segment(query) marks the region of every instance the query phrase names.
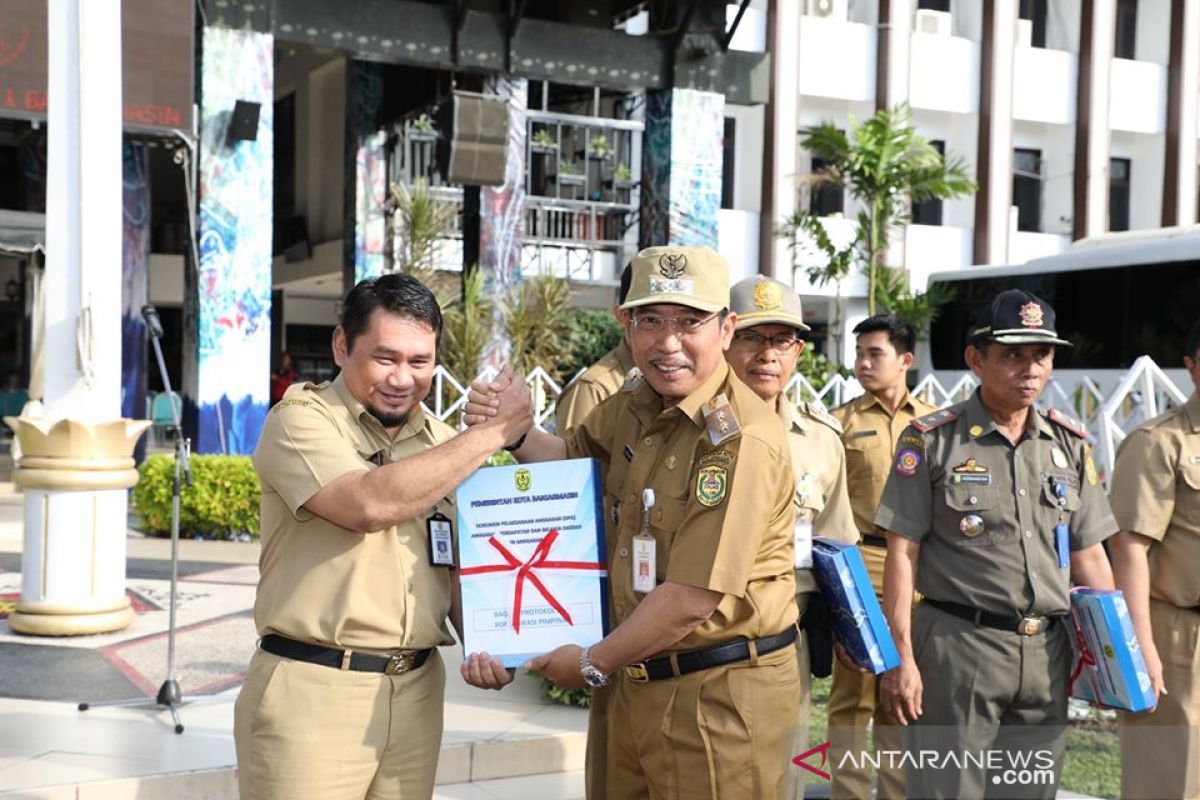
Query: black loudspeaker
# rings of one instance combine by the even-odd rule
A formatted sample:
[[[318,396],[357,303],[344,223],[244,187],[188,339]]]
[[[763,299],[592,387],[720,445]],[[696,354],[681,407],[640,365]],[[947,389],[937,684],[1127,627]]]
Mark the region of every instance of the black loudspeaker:
[[[437,156],[438,169],[448,183],[463,185],[500,185],[504,183],[508,129],[508,110],[506,102],[498,98],[472,93],[456,91],[439,109]]]
[[[260,111],[260,102],[237,100],[230,118],[228,129],[228,140],[231,142],[256,140]]]

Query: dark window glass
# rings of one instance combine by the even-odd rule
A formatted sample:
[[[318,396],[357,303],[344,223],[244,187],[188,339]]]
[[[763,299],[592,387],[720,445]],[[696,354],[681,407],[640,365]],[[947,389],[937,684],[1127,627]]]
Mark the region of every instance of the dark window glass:
[[[1116,7],[1116,17],[1114,57],[1124,59],[1134,59],[1136,48],[1136,32],[1137,0],[1117,0]]]
[[[809,189],[810,194],[809,207],[810,212],[817,216],[827,216],[844,212],[844,191],[840,185],[830,185],[815,183]],[[815,176],[822,172],[829,164],[822,159],[813,157],[811,161],[811,172]]]
[[[945,12],[950,12],[950,0],[918,0],[917,9],[926,9]]]
[[[722,194],[721,209],[734,209],[735,165],[736,119],[727,117],[724,120],[724,135],[722,149]]]
[[[1032,25],[1031,46],[1041,48],[1046,47],[1046,34],[1047,4],[1046,0],[1020,0],[1019,15],[1021,19],[1031,20]]]
[[[1118,158],[1111,158],[1110,163],[1109,202],[1109,231],[1126,231],[1130,229],[1130,190],[1131,164],[1130,159]]]
[[[274,208],[276,217],[293,215],[295,209],[296,138],[295,117],[295,94],[290,94],[274,102]]]
[[[18,210],[22,210],[22,187],[20,167],[20,152],[18,146],[0,145],[0,208]]]
[[[930,225],[942,225],[943,201],[938,198],[932,198],[912,205],[912,220],[913,224]],[[933,140],[929,143],[944,157],[945,151],[945,142],[941,140]]]
[[[1019,231],[1040,232],[1041,196],[1042,185],[1041,170],[1041,154],[1040,150],[1018,149],[1014,150],[1012,201],[1018,209],[1017,227]]]

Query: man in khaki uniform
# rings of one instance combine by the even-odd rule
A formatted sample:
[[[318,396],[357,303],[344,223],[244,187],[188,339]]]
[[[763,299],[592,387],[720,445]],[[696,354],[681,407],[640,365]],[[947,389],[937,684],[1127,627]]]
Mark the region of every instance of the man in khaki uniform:
[[[426,521],[455,518],[451,500],[455,486],[528,424],[527,418],[500,415],[462,435],[423,413],[421,402],[430,389],[442,319],[432,293],[410,276],[391,275],[361,282],[347,295],[332,349],[342,373],[331,383],[293,385],[269,415],[253,459],[262,484],[262,550],[254,620],[261,639],[234,709],[240,795],[244,800],[314,798],[430,798],[441,742],[444,672],[436,647],[454,644],[446,625],[453,608],[456,576],[435,551]],[[523,412],[518,404],[508,402],[505,411]]]
[[[581,423],[592,410],[607,398],[617,393],[626,383],[638,375],[627,340],[623,334],[620,343],[566,386],[560,396],[556,405],[555,430],[558,435],[564,436]],[[589,709],[589,733],[585,758],[585,783],[586,797],[596,800],[602,800],[606,795],[604,779],[606,758],[606,710],[612,687],[594,687],[591,691],[591,703]],[[624,313],[620,306],[626,301],[631,279],[631,266],[627,264],[622,271],[616,304],[611,310],[618,323],[624,326]]]
[[[1087,447],[1083,423],[1054,411],[1043,413],[1033,407],[1052,371],[1055,347],[1070,344],[1057,336],[1053,308],[1029,292],[1011,290],[999,293],[971,333],[964,357],[982,385],[969,400],[915,420],[901,435],[875,521],[888,535],[883,604],[902,663],[883,676],[882,703],[902,725],[917,722],[907,735],[908,754],[923,761],[905,763],[908,796],[925,798],[1054,797],[1064,744],[1072,653],[1068,592],[1071,582],[1111,590],[1112,576],[1101,542],[1117,531]],[[997,751],[998,762],[965,760],[963,754]],[[1041,783],[1020,775],[1021,758],[1028,772],[1041,771]],[[924,596],[913,617],[914,588]]]
[[[607,544],[613,628],[609,635],[586,650],[567,645],[533,660],[531,666],[563,688],[615,681],[608,715],[606,791],[611,798],[778,797],[791,753],[791,735],[799,710],[792,544],[794,483],[784,435],[773,410],[732,374],[722,357],[737,324],[729,306],[728,266],[708,248],[658,247],[644,250],[634,259],[626,333],[642,379],[602,404],[563,440],[532,429],[515,452],[523,462],[592,456],[602,463],[608,519]],[[504,374],[498,383],[473,385],[466,419],[478,423],[505,402],[491,395],[512,385]],[[499,687],[511,680],[497,661],[475,653],[464,663],[464,676],[477,686]],[[636,588],[645,546],[656,554],[645,591]],[[647,488],[654,491],[653,506],[645,507]]]
[[[564,388],[557,401],[555,415],[555,432],[563,436],[573,427],[579,424],[601,402],[619,391],[632,376],[637,374],[627,339],[623,335],[620,344],[575,378]],[[629,290],[631,275],[631,265],[626,265],[621,275],[616,305],[612,307],[612,312],[618,323],[624,326],[624,313],[621,309]]]
[[[806,344],[797,334],[810,329],[804,322],[800,298],[785,284],[759,275],[740,282],[731,288],[731,309],[737,316],[734,339],[725,356],[735,374],[771,406],[775,408],[787,432],[790,458],[796,479],[795,495],[796,521],[794,529],[796,596],[798,612],[802,618],[808,608],[809,594],[818,591],[812,571],[812,539],[814,535],[851,543],[857,540],[847,487],[845,453],[838,437],[842,426],[815,401],[796,407],[784,392],[796,370],[797,361]],[[808,642],[803,637],[797,650],[801,685],[800,696],[801,710],[793,748],[797,754],[807,750],[811,687]],[[794,767],[786,772],[787,797],[803,797],[803,771]]]
[[[907,376],[915,358],[916,336],[912,326],[896,315],[880,314],[862,321],[852,330],[856,335],[855,377],[866,392],[831,412],[842,423],[842,440],[846,450],[848,487],[856,528],[861,534],[861,551],[876,594],[882,599],[883,569],[887,540],[874,532],[874,518],[892,463],[892,455],[901,433],[914,419],[933,412],[936,408],[908,393]],[[879,682],[873,674],[851,670],[838,661],[833,664],[833,677],[828,706],[830,757],[840,767],[832,772],[831,797],[867,800],[873,796],[869,773],[843,758],[843,753],[864,753],[868,723],[873,722],[876,750],[899,751],[903,740],[893,718],[879,704]],[[905,794],[904,770],[881,761],[876,798],[903,798]]]
[[[1120,531],[1110,546],[1118,587],[1124,591],[1130,614],[1159,701],[1155,711],[1121,715],[1122,798],[1200,798],[1200,322],[1187,336],[1184,362],[1196,388],[1186,404],[1172,409],[1134,430],[1121,444],[1114,467],[1110,500]]]

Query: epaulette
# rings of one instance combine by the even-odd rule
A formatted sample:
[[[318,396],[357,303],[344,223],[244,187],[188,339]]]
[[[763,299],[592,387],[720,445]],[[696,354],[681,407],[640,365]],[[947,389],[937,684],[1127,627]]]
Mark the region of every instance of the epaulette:
[[[1089,436],[1086,424],[1080,420],[1076,418],[1061,412],[1055,408],[1051,408],[1046,415],[1049,420],[1079,438],[1086,440]]]
[[[914,419],[911,423],[912,427],[923,433],[927,432],[954,420],[960,416],[960,412],[949,409],[941,409],[925,416]]]
[[[289,406],[310,406],[315,404],[311,400],[292,397],[294,398],[285,398],[276,403],[270,410],[272,411],[276,411]]]
[[[843,432],[843,428],[840,422],[828,411],[819,403],[815,401],[806,401],[804,407],[809,416],[831,428],[834,432],[840,436]]]

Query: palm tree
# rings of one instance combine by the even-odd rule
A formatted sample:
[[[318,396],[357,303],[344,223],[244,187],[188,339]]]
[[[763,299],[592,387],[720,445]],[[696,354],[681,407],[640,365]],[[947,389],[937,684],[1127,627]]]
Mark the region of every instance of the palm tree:
[[[808,269],[810,279],[819,285],[844,279],[857,260],[868,275],[868,312],[874,316],[884,262],[892,236],[903,233],[911,218],[911,204],[935,198],[947,199],[969,195],[976,191],[963,156],[951,153],[943,156],[909,124],[910,112],[904,103],[891,110],[882,109],[861,124],[852,119],[848,135],[828,121],[803,130],[802,145],[828,165],[809,179],[813,185],[843,186],[860,205],[854,239],[844,248],[838,248],[829,237],[819,218],[807,212],[796,212],[780,226],[779,235],[790,238],[794,250],[800,237],[808,239],[827,259],[826,265]]]

